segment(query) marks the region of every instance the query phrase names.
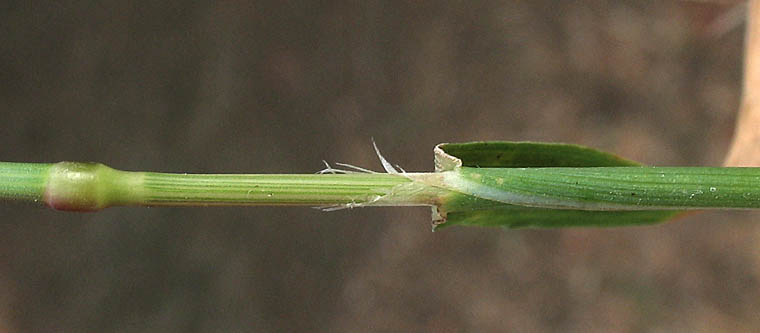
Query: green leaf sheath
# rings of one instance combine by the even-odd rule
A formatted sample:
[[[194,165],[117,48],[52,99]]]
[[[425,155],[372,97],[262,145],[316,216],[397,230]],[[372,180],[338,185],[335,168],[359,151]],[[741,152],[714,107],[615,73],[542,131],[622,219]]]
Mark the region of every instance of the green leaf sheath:
[[[73,211],[95,211],[112,206],[217,206],[240,205],[292,205],[325,206],[342,205],[348,207],[367,205],[431,205],[437,193],[426,193],[425,189],[404,176],[385,174],[181,174],[144,172],[132,172],[116,170],[101,164],[93,163],[63,162],[54,164],[0,163],[0,199],[42,200],[54,209]]]
[[[34,163],[22,163],[0,162],[0,199],[35,201],[42,200],[45,187],[49,173],[52,164]]]
[[[665,167],[598,167],[576,168],[472,168],[464,167],[454,171],[450,171],[442,177],[447,189],[484,199],[514,205],[543,208],[593,210],[599,211],[610,210],[671,210],[717,208],[760,208],[760,168]]]
[[[405,184],[411,184],[410,180],[401,176],[385,174],[272,174],[252,175],[212,174],[206,175],[190,174],[144,173],[142,190],[139,191],[140,202],[150,205],[306,205],[319,206],[323,205],[362,204],[379,201],[394,190]]]

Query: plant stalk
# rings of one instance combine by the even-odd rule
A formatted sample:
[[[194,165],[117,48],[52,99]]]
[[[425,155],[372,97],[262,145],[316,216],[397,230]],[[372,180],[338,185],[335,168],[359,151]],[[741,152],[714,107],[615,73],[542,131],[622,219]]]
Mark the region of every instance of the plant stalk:
[[[342,206],[349,207],[365,205],[429,205],[436,194],[426,193],[408,178],[400,175],[364,173],[348,174],[183,174],[119,171],[98,163],[63,162],[55,164],[14,163],[0,162],[0,199],[35,201],[43,201],[54,209],[74,211],[95,211],[112,206],[207,206],[262,205]]]
[[[76,211],[95,211],[112,206],[220,206],[243,205],[299,205],[332,207],[383,206],[437,206],[444,209],[454,206],[469,205],[475,210],[499,204],[544,208],[601,211],[712,209],[760,209],[760,168],[666,167],[502,168],[480,168],[464,167],[436,173],[412,173],[396,174],[374,173],[330,174],[182,174],[120,171],[95,163],[64,162],[52,164],[16,163],[0,162],[0,199],[44,202],[54,209]]]

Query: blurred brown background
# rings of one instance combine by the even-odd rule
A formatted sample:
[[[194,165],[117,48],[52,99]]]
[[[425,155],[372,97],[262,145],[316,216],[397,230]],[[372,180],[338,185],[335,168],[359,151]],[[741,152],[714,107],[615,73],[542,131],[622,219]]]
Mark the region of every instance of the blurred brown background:
[[[374,137],[388,159],[412,171],[432,170],[432,148],[436,143],[475,140],[539,140],[585,144],[654,165],[720,165],[731,138],[740,93],[742,28],[713,37],[708,26],[729,7],[706,3],[666,1],[541,1],[376,1],[142,2],[114,1],[95,4],[85,1],[32,5],[17,0],[0,3],[0,159],[7,161],[99,161],[119,169],[182,172],[310,173],[322,168],[321,159],[380,169],[369,139]],[[755,213],[708,212],[658,226],[611,229],[524,230],[456,228],[430,233],[429,208],[367,208],[326,213],[307,208],[116,208],[93,214],[62,213],[30,205],[0,204],[0,327],[13,331],[194,331],[308,330],[531,331],[760,329],[760,226]]]

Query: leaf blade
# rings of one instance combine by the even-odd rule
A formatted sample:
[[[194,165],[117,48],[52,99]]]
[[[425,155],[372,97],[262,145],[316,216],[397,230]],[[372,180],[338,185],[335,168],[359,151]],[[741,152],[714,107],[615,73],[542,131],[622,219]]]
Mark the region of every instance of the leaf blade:
[[[602,227],[655,224],[668,220],[679,214],[680,211],[643,210],[635,211],[598,211],[538,208],[511,205],[466,194],[459,193],[434,209],[434,230],[454,225],[473,226],[497,226],[511,228]],[[440,172],[457,170],[461,168],[507,168],[590,167],[641,166],[639,163],[583,146],[556,143],[512,142],[489,142],[447,143],[437,145],[435,151],[436,171]]]
[[[579,145],[555,143],[520,142],[492,141],[490,142],[446,143],[435,146],[441,150],[436,150],[438,157],[443,153],[461,160],[461,166],[466,167],[501,168],[532,167],[589,167],[622,166],[639,166],[639,163],[619,157],[615,155]]]

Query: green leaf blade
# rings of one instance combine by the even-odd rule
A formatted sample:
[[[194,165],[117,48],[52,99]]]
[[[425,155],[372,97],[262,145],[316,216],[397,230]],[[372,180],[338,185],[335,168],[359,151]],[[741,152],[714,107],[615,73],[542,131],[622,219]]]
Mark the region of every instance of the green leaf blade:
[[[440,158],[440,152],[461,160],[463,167],[496,168],[545,167],[602,167],[625,166],[638,166],[642,164],[590,148],[578,145],[556,143],[512,142],[496,141],[492,142],[446,143],[436,146],[436,158]]]
[[[455,225],[468,226],[502,227],[511,229],[524,228],[550,228],[573,227],[608,227],[646,225],[656,224],[673,218],[683,212],[677,211],[594,211],[572,210],[546,209],[504,205],[498,208],[467,211],[455,211],[448,214],[446,223],[439,225],[436,229]]]
[[[457,191],[440,205],[434,208],[434,229],[456,225],[473,226],[496,226],[508,228],[604,227],[644,225],[653,224],[669,220],[681,212],[673,210],[596,211],[574,209],[559,209],[539,208],[508,204],[472,189]],[[510,170],[512,168],[545,168],[634,167],[641,164],[583,146],[552,143],[512,142],[471,142],[469,143],[443,144],[436,146],[436,170],[440,172],[466,173],[472,179],[477,173],[483,181],[483,174],[510,173],[514,176],[521,176],[522,171]],[[514,179],[510,180],[491,175],[488,188],[498,192],[502,186],[514,190]]]

